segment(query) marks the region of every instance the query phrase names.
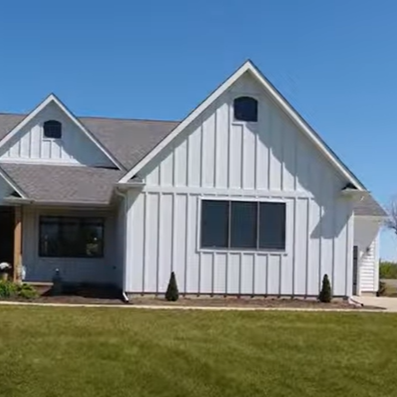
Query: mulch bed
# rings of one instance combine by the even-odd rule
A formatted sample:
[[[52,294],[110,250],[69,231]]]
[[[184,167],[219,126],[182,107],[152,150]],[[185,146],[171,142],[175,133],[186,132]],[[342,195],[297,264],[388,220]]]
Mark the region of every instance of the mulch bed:
[[[176,302],[167,302],[164,298],[134,297],[130,302],[135,305],[172,306],[201,307],[236,307],[241,308],[245,307],[260,308],[292,308],[325,309],[355,309],[359,310],[365,307],[351,304],[346,300],[340,299],[336,299],[330,303],[323,303],[315,299],[283,298],[271,298],[257,297],[253,298],[239,297],[215,297],[211,298],[191,297],[182,297]],[[381,309],[376,307],[370,307],[366,306],[365,309]]]
[[[377,307],[362,306],[350,304],[347,300],[339,299],[334,299],[332,303],[323,303],[313,298],[288,298],[266,297],[229,297],[217,296],[213,297],[181,296],[177,302],[167,302],[163,296],[135,296],[129,301],[129,305],[140,306],[148,305],[153,306],[165,306],[204,307],[269,308],[286,308],[319,309],[382,309]],[[119,305],[124,303],[120,290],[107,286],[79,285],[71,285],[66,287],[61,295],[53,295],[51,286],[36,286],[39,296],[29,301],[35,303],[45,303],[87,305]],[[25,299],[17,298],[12,298],[8,299],[0,299],[4,301],[29,302]]]
[[[143,297],[139,296],[130,299],[129,305],[138,306],[159,306],[170,307],[174,306],[193,307],[206,307],[265,308],[288,308],[315,309],[354,309],[358,310],[363,309],[382,309],[378,307],[374,307],[354,305],[345,300],[337,299],[330,303],[322,303],[315,299],[279,298],[264,298],[212,297],[182,297],[176,302],[168,302],[162,297]],[[124,303],[120,296],[93,296],[89,294],[68,294],[53,296],[47,292],[39,294],[39,297],[29,301],[25,299],[0,299],[4,301],[62,304],[91,305],[119,305]]]

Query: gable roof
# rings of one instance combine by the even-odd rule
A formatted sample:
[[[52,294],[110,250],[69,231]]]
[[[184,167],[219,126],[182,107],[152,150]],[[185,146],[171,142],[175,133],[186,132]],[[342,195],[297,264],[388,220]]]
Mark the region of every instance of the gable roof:
[[[143,120],[90,117],[76,117],[91,133],[123,166],[127,170],[132,168],[179,124],[179,122],[171,121]],[[28,115],[22,114],[0,114],[0,141],[19,123]]]
[[[17,188],[24,193],[23,198],[29,199],[39,203],[54,204],[109,204],[111,200],[114,186],[122,175],[122,171],[110,169],[79,166],[61,166],[34,164],[22,164],[2,163],[0,166],[0,174],[2,172],[12,179]]]
[[[190,114],[182,122],[166,121],[123,119],[94,117],[76,117],[53,95],[47,98],[55,101],[66,110],[78,125],[90,134],[94,141],[123,167],[130,170],[127,174],[119,171],[75,166],[56,166],[33,164],[9,164],[0,163],[0,172],[21,196],[42,202],[64,202],[109,203],[114,184],[119,181],[126,182],[140,169],[158,153],[200,113],[235,81],[247,71],[257,78],[279,106],[284,108],[293,121],[298,125],[329,159],[339,171],[343,173],[353,186],[364,191],[364,186],[321,139],[317,134],[276,89],[259,71],[249,60]],[[0,114],[0,147],[10,136],[32,114]],[[360,216],[386,216],[385,210],[368,194],[363,200],[355,204],[355,215]],[[43,185],[43,172],[53,182],[54,192],[47,191]],[[82,187],[76,192],[77,185]]]
[[[314,144],[318,149],[345,178],[349,182],[358,190],[366,190],[364,186],[358,179],[325,143],[303,118],[281,94],[264,76],[251,61],[247,61],[232,75],[223,83],[193,111],[168,135],[121,179],[119,183],[126,183],[132,178],[145,166],[151,161],[168,145],[208,108],[214,102],[226,91],[241,77],[246,73],[250,73],[261,85],[271,98],[290,118],[295,124]]]
[[[54,94],[50,94],[47,98],[38,105],[32,112],[27,115],[22,119],[1,139],[0,144],[0,148],[3,146],[25,126],[48,105],[51,103],[55,103],[66,115],[98,148],[101,151],[111,160],[114,165],[121,169],[124,168],[118,160],[105,148],[102,145],[97,139],[70,111]]]

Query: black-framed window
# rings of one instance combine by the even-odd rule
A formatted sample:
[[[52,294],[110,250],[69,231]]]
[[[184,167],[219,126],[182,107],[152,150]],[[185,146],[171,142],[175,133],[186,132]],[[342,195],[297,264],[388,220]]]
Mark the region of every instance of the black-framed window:
[[[234,99],[234,120],[238,121],[257,122],[258,120],[258,102],[255,98],[244,96]]]
[[[201,217],[201,248],[249,249],[258,250],[264,249],[275,250],[285,250],[286,240],[286,203],[278,202],[231,201],[227,200],[202,200]]]
[[[64,257],[87,258],[101,258],[104,254],[104,218],[83,217],[41,216],[39,220],[39,256],[44,257]]]
[[[62,137],[62,123],[56,120],[49,120],[43,123],[43,130],[44,136],[45,138],[56,139],[61,139]]]

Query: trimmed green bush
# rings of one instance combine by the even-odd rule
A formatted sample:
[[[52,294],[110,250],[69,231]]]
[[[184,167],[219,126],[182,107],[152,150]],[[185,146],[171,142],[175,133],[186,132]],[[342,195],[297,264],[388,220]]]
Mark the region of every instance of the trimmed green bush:
[[[19,284],[9,281],[0,281],[0,298],[6,299],[9,298],[14,298],[33,299],[37,297],[38,293],[34,287],[28,284]]]
[[[11,298],[16,296],[17,294],[17,285],[14,283],[9,281],[5,281],[4,280],[0,281],[0,298]]]
[[[172,272],[170,278],[165,297],[167,301],[177,301],[179,298],[179,293],[176,280],[175,274],[176,273]]]
[[[332,300],[332,290],[328,275],[326,274],[325,274],[322,281],[322,287],[319,296],[319,300],[322,302],[326,303],[330,303]]]
[[[30,300],[35,298],[38,297],[38,293],[36,289],[31,285],[27,284],[24,283],[24,284],[18,286],[18,288],[17,293],[19,297]]]

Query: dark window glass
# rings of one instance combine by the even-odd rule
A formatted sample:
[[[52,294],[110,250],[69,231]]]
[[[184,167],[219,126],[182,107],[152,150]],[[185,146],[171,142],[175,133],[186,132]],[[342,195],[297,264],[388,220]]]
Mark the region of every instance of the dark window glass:
[[[201,247],[206,248],[254,249],[285,250],[286,228],[286,203],[265,202],[226,201],[213,200],[202,200],[201,237]]]
[[[62,124],[58,121],[54,120],[50,120],[45,122],[43,127],[44,131],[44,137],[47,138],[56,139],[60,139],[62,136]]]
[[[202,214],[201,237],[201,243],[202,247],[213,248],[228,248],[228,225],[229,205],[229,201],[209,200],[202,200]]]
[[[266,249],[274,249],[281,250],[285,249],[286,227],[286,208],[284,203],[266,203],[262,202],[260,205],[260,213],[259,217],[260,221],[259,244],[259,248]]]
[[[231,231],[230,248],[250,248],[257,249],[257,208],[258,204],[255,202],[242,202],[236,201],[231,203]]]
[[[40,218],[40,230],[39,253],[40,257],[103,257],[104,247],[104,220],[101,218],[84,218],[64,217],[44,216]]]
[[[257,122],[258,118],[258,103],[256,99],[249,97],[239,97],[234,100],[234,120],[253,122]]]

